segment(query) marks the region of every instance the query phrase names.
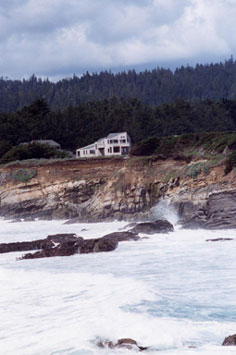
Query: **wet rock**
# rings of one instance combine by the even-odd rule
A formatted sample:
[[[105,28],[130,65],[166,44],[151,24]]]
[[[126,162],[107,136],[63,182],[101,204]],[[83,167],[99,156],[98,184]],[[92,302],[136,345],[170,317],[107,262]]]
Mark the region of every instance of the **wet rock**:
[[[133,240],[136,241],[140,239],[140,238],[137,233],[129,232],[113,232],[115,233],[111,233],[104,236],[103,238],[110,239],[114,239],[118,241],[118,242],[125,241],[129,241]]]
[[[189,197],[187,193],[184,194],[185,198],[187,197],[187,201],[182,201],[181,198],[176,202],[174,203],[174,207],[178,210],[178,214],[180,218],[180,224],[185,228],[189,228],[193,229],[200,228],[220,230],[225,229],[232,229],[236,228],[236,221],[235,217],[236,209],[236,192],[235,190],[220,192],[214,192],[214,184],[210,188],[209,186],[205,189],[194,190],[194,195],[191,192]],[[191,201],[193,195],[195,197],[195,201]]]
[[[105,237],[93,239],[84,239],[81,237],[76,236],[76,234],[57,234],[55,235],[51,235],[47,237],[46,242],[49,243],[49,247],[39,251],[35,253],[30,253],[23,255],[21,259],[29,259],[49,257],[64,256],[68,256],[73,255],[77,253],[81,254],[101,252],[107,252],[116,249],[118,242],[118,238]],[[23,249],[26,250],[31,250],[29,249]]]
[[[77,253],[81,254],[114,251],[117,247],[119,242],[124,241],[128,241],[133,240],[135,241],[140,239],[136,233],[128,232],[115,232],[106,235],[100,238],[84,239],[78,236],[74,233],[69,233],[50,235],[45,239],[26,242],[4,243],[0,244],[0,253],[14,252],[19,251],[23,251],[40,250],[34,253],[28,253],[22,256],[19,260],[25,259],[29,259],[49,257],[62,256],[69,256]]]
[[[123,339],[119,339],[116,343],[109,340],[100,340],[97,342],[97,346],[101,348],[118,349],[125,349],[137,351],[143,351],[149,349],[146,347],[139,346],[135,340],[131,338],[121,338]]]
[[[25,251],[41,249],[48,249],[54,246],[53,242],[51,241],[46,239],[42,239],[42,240],[29,241],[8,243],[1,243],[0,246],[0,253],[7,253],[12,252]]]
[[[18,223],[23,221],[19,218],[15,218],[17,219],[13,219],[10,223]]]
[[[136,226],[138,224],[134,222],[128,224],[122,228],[121,227],[121,231],[123,229],[128,229]]]
[[[64,242],[55,247],[49,248],[51,249],[46,249],[39,251],[35,253],[30,253],[23,255],[19,260],[28,259],[43,258],[47,257],[66,256],[70,256],[75,254],[79,252],[79,249],[83,243],[83,238],[79,237],[78,236],[77,240]]]
[[[78,236],[74,233],[66,233],[62,234],[49,235],[46,239],[55,243],[63,243],[71,241],[75,241],[78,240]]]
[[[110,238],[106,238],[102,237],[102,238],[84,240],[83,244],[80,249],[80,253],[82,254],[87,253],[102,252],[106,252],[115,250],[118,245],[118,240]]]
[[[236,346],[236,334],[232,335],[231,335],[225,338],[222,344],[224,346]]]
[[[160,233],[164,233],[173,232],[174,230],[174,228],[172,224],[166,220],[157,220],[154,222],[148,222],[140,223],[133,227],[130,231],[130,232],[137,233],[151,234]]]
[[[93,239],[86,239],[80,249],[81,254],[85,253],[98,252],[105,252],[115,250],[118,245],[119,242],[124,241],[129,241],[133,240],[135,241],[140,239],[136,233],[126,232],[115,232],[106,235],[101,238]]]
[[[207,242],[212,241],[210,242],[224,241],[230,241],[234,239],[232,238],[217,238],[213,239],[208,239],[206,240]]]

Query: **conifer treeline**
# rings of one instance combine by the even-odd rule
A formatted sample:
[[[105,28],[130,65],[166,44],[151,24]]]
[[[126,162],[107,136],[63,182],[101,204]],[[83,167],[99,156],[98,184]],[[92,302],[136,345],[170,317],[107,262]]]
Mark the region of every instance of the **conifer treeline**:
[[[121,97],[125,100],[136,98],[145,104],[154,106],[166,103],[171,103],[177,99],[182,99],[192,101],[209,99],[214,100],[229,99],[231,100],[236,99],[236,62],[231,58],[223,63],[202,65],[198,64],[194,67],[180,67],[173,72],[168,69],[158,68],[151,71],[146,71],[139,73],[133,70],[116,74],[108,72],[102,72],[98,74],[92,74],[86,73],[81,77],[73,76],[72,78],[60,80],[59,82],[55,83],[32,76],[29,80],[12,80],[0,78],[0,112],[14,112],[32,103],[38,99],[43,98],[48,102],[49,106],[52,110],[63,110],[69,106],[76,106],[79,104],[93,101],[97,101],[114,97]]]
[[[23,142],[27,142],[37,139],[53,139],[60,143],[63,149],[67,149],[74,150],[79,147],[86,145],[100,138],[105,136],[110,132],[127,131],[131,137],[134,143],[153,136],[161,137],[171,135],[178,135],[183,133],[215,131],[236,131],[236,100],[222,100],[218,101],[206,100],[195,102],[189,102],[182,100],[178,100],[170,104],[165,104],[157,106],[153,106],[145,105],[136,99],[132,99],[126,100],[117,98],[113,98],[109,100],[95,101],[81,104],[75,107],[70,106],[63,111],[51,111],[45,100],[39,100],[17,112],[8,114],[4,113],[0,113],[0,157],[11,148]]]

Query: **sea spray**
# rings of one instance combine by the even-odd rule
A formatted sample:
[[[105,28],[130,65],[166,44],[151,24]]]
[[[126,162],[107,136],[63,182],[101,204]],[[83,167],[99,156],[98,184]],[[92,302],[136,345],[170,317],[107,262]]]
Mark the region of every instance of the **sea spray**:
[[[151,215],[152,219],[156,220],[159,219],[165,219],[167,220],[174,225],[176,225],[178,222],[178,215],[176,210],[173,205],[170,204],[170,199],[166,198],[161,200],[155,205],[155,206],[151,208]]]

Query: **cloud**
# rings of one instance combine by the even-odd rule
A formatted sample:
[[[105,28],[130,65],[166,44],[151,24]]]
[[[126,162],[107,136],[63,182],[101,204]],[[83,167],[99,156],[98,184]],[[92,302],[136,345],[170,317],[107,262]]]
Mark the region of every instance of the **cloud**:
[[[2,0],[0,6],[0,75],[20,78],[30,76],[33,72],[37,75],[58,77],[75,73],[79,74],[86,70],[94,70],[109,69],[126,66],[134,67],[138,65],[152,63],[161,64],[172,61],[203,60],[216,60],[223,57],[227,58],[235,52],[235,29],[236,4],[234,0],[69,0]]]

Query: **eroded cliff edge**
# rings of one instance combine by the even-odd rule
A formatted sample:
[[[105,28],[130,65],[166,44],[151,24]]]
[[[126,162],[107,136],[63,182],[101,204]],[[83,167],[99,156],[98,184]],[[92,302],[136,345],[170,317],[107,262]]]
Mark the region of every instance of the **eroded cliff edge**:
[[[29,162],[22,165],[16,164],[0,167],[0,216],[11,219],[36,217],[44,219],[75,219],[79,221],[96,221],[120,219],[133,220],[150,218],[150,210],[162,197],[168,197],[170,202],[178,211],[182,224],[187,227],[224,228],[235,228],[236,196],[236,175],[233,169],[229,174],[225,175],[224,166],[218,162],[215,166],[206,160],[200,160],[187,163],[185,159],[173,158],[163,159],[146,158],[74,160],[47,162]]]

